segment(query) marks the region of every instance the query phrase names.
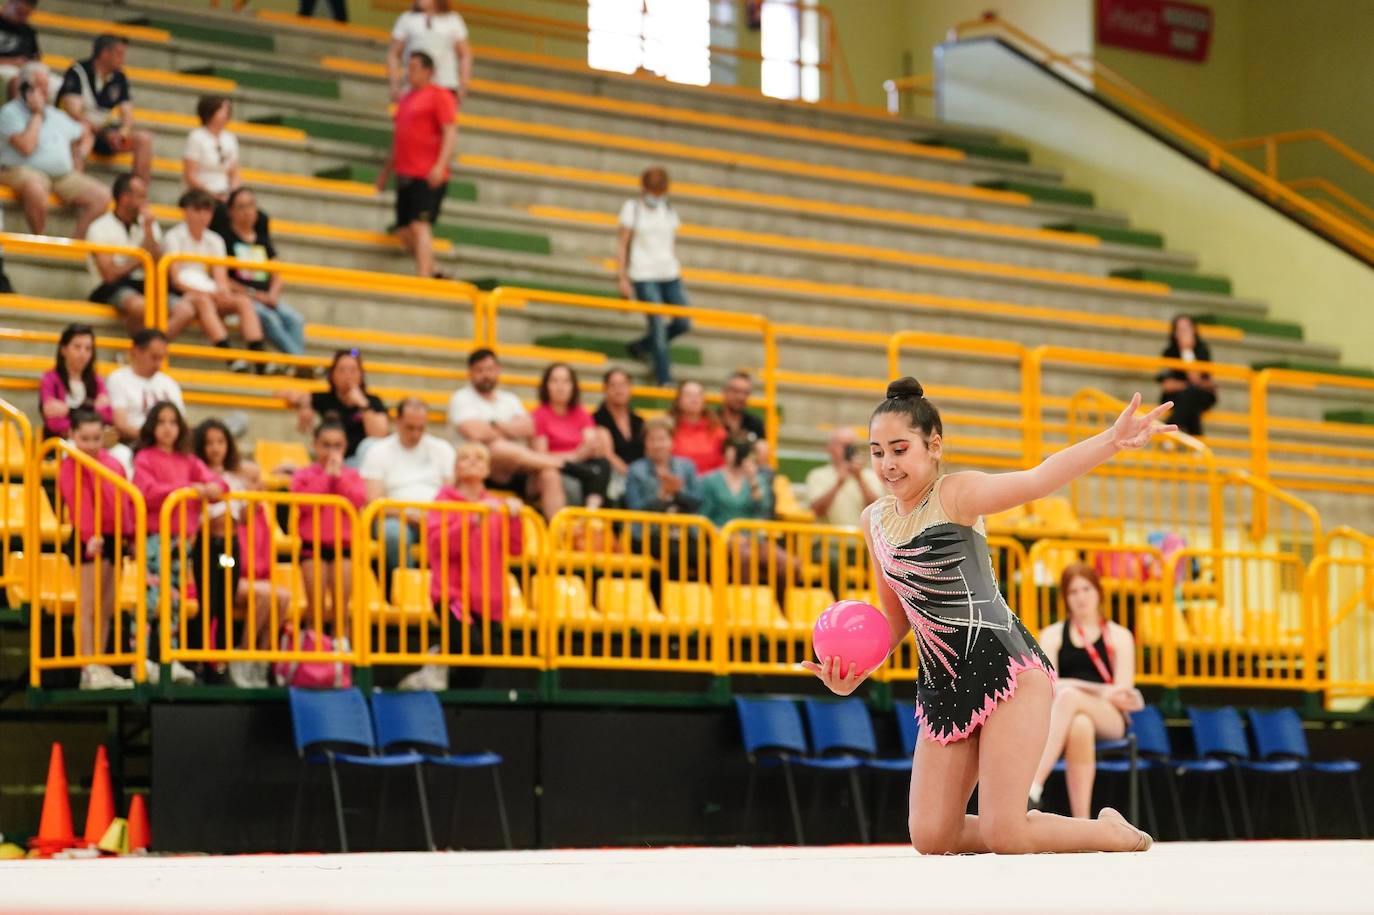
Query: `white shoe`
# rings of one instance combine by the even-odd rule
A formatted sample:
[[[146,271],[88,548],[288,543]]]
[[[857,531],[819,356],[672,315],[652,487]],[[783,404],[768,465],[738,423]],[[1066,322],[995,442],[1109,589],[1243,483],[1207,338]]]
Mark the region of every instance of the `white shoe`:
[[[229,681],[236,687],[242,689],[248,689],[257,687],[253,662],[232,661],[227,664]]]
[[[440,691],[448,689],[448,667],[440,665],[426,665],[404,677],[398,686],[400,690],[417,691]]]
[[[84,690],[103,689],[130,689],[134,685],[132,681],[114,673],[110,667],[105,665],[90,664],[83,667],[80,682],[80,689]]]
[[[171,665],[171,672],[172,682],[176,685],[191,685],[196,683],[196,675],[188,668],[178,661],[173,661]]]
[[[252,679],[253,685],[257,688],[270,688],[272,684],[270,679],[272,666],[270,662],[252,662]]]
[[[160,667],[158,663],[150,659],[145,660],[146,683],[155,686],[159,684],[160,680]]]

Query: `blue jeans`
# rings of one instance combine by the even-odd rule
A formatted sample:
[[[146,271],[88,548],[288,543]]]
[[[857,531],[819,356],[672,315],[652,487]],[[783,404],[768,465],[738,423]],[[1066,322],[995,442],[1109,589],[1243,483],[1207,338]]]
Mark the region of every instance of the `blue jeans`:
[[[690,320],[684,317],[673,317],[666,324],[662,315],[647,315],[648,330],[645,336],[631,344],[631,351],[648,351],[652,359],[656,381],[661,387],[671,383],[669,345],[671,340],[689,331],[691,326]],[[684,306],[689,305],[680,278],[662,281],[633,281],[633,288],[637,300],[650,303]]]
[[[301,314],[285,303],[279,302],[275,308],[266,305],[254,298],[255,310],[262,324],[264,335],[281,352],[292,355],[302,355],[305,351],[304,334],[305,320]]]

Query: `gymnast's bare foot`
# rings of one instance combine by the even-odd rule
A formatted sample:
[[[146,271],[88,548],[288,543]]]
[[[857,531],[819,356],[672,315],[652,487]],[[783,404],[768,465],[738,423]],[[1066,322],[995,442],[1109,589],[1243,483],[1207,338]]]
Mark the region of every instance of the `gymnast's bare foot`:
[[[1118,824],[1122,827],[1123,845],[1119,850],[1133,852],[1146,851],[1153,845],[1153,839],[1149,834],[1133,826],[1116,809],[1109,807],[1103,807],[1099,813],[1097,819]],[[1129,833],[1129,841],[1126,840]]]

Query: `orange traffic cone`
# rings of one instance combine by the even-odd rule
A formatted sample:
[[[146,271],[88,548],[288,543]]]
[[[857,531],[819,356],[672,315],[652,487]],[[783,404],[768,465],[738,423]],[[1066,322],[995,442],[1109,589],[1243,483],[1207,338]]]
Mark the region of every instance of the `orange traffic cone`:
[[[112,787],[107,752],[102,744],[97,750],[83,839],[86,846],[91,847],[97,846],[104,836],[115,814]]]
[[[64,759],[61,745],[55,742],[52,746],[49,769],[38,835],[30,840],[30,846],[41,855],[50,854],[77,845],[73,830]]]
[[[133,852],[146,851],[149,846],[150,834],[148,815],[145,799],[142,794],[135,794],[131,800],[128,812],[128,830],[127,834],[129,851]]]

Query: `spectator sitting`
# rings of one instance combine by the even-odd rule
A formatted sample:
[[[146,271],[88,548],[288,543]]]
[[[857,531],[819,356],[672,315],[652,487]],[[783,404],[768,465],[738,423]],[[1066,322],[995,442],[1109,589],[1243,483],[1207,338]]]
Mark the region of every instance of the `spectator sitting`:
[[[248,296],[252,301],[265,335],[277,349],[286,354],[298,356],[305,354],[305,320],[301,314],[280,299],[285,277],[280,273],[236,267],[229,272],[231,286],[235,292]],[[229,256],[239,260],[265,263],[277,258],[277,253],[270,234],[270,221],[258,211],[255,194],[245,186],[230,192],[227,201],[227,218],[216,220],[212,227],[225,241]],[[314,377],[310,366],[302,365],[295,371],[299,377]]]
[[[148,185],[145,179],[125,172],[116,177],[112,185],[113,208],[96,219],[88,229],[87,240],[94,243],[143,248],[155,262],[161,255],[162,232],[148,205]],[[146,326],[145,273],[138,259],[130,256],[93,251],[88,262],[91,275],[97,284],[89,296],[89,300],[114,307],[122,316],[131,336]],[[169,302],[166,333],[174,340],[196,316],[193,308],[184,300]]]
[[[700,509],[702,501],[701,489],[694,464],[689,459],[672,455],[673,432],[671,422],[661,418],[649,421],[645,426],[644,445],[645,455],[630,465],[626,486],[625,503],[627,510],[695,514]]]
[[[229,513],[236,542],[233,552],[238,558],[233,571],[235,617],[242,619],[242,647],[245,651],[270,649],[272,641],[271,620],[282,618],[291,603],[291,591],[285,580],[275,587],[271,581],[275,556],[266,505],[237,500],[210,504],[208,511],[212,531],[224,532],[224,514]],[[193,432],[193,453],[223,479],[230,493],[254,492],[262,489],[260,472],[253,462],[242,459],[233,436],[225,424],[217,419],[206,419]],[[241,688],[267,688],[269,662],[240,661],[227,664],[231,683]],[[248,620],[256,620],[256,626],[249,626]]]
[[[95,332],[88,324],[68,324],[59,338],[55,367],[44,374],[39,382],[39,398],[44,437],[66,437],[73,433],[72,416],[81,411],[91,411],[107,424],[113,423],[114,417],[105,384],[96,371]]]
[[[240,185],[240,153],[237,138],[227,127],[232,117],[232,101],[225,96],[209,95],[200,98],[195,111],[202,126],[193,129],[187,136],[183,157],[183,177],[187,189],[203,191],[219,202],[227,200],[228,194]]]
[[[837,427],[830,435],[826,446],[830,462],[809,470],[805,482],[806,494],[817,520],[828,525],[858,527],[862,510],[881,496],[882,489],[869,457],[858,445],[854,431],[848,427]]]
[[[773,515],[774,497],[766,476],[760,469],[753,442],[745,438],[729,439],[724,447],[723,466],[702,478],[702,514],[720,529],[734,520],[770,520]],[[735,558],[729,565],[739,569],[741,583],[772,583],[778,592],[779,604],[783,603],[793,563],[782,548],[763,532],[741,533],[732,538],[731,545]]]
[[[619,478],[622,487],[630,465],[644,456],[645,420],[631,408],[632,395],[631,378],[624,369],[613,368],[605,373],[603,381],[604,397],[593,418],[598,426],[606,430],[611,439],[612,449],[609,459],[614,473],[610,494],[614,498],[617,487],[615,480]]]
[[[434,61],[427,53],[416,51],[408,58],[407,71],[410,90],[400,101],[394,116],[395,127],[392,149],[376,180],[377,191],[383,190],[392,173],[396,176],[395,209],[395,230],[404,247],[414,256],[417,275],[424,277],[440,276],[434,268],[432,226],[437,222],[446,192],[457,139],[456,102],[452,94],[433,83]]]
[[[1122,739],[1128,725],[1127,713],[1143,707],[1143,700],[1134,686],[1135,648],[1131,631],[1106,619],[1102,607],[1104,596],[1099,577],[1090,566],[1075,562],[1062,571],[1059,591],[1067,610],[1065,618],[1040,632],[1040,643],[1059,675],[1054,696],[1046,746],[1030,789],[1030,801],[1038,806],[1045,782],[1061,755],[1066,761],[1066,781],[1072,817],[1087,818],[1091,815],[1092,790],[1096,772],[1095,747],[1097,741]]]
[[[722,391],[722,402],[717,414],[729,437],[744,437],[757,440],[765,438],[765,428],[763,420],[756,415],[747,411],[748,400],[752,394],[752,379],[748,372],[740,370],[733,373],[728,379]]]
[[[350,466],[358,466],[366,449],[389,434],[389,421],[384,403],[379,397],[368,392],[361,354],[357,349],[336,351],[326,375],[328,390],[308,394],[304,391],[283,393],[283,398],[298,411],[298,430],[306,434],[321,421],[329,420],[340,424],[345,430],[347,442],[345,457]]]
[[[5,94],[7,98],[13,97],[11,82],[25,63],[41,59],[37,33],[28,22],[37,5],[37,0],[6,0],[0,8],[0,77],[6,86]]]
[[[1168,421],[1178,425],[1180,431],[1195,436],[1203,436],[1202,415],[1217,403],[1215,382],[1208,372],[1177,369],[1168,369],[1159,373],[1156,380],[1161,383],[1161,402],[1171,401],[1175,404]],[[1208,346],[1198,333],[1195,322],[1188,315],[1178,315],[1173,319],[1169,343],[1162,355],[1166,358],[1178,359],[1188,362],[1210,362],[1212,358]]]
[[[94,151],[102,157],[132,152],[131,172],[150,182],[153,150],[151,133],[135,127],[134,110],[129,83],[123,70],[129,42],[126,37],[104,33],[94,40],[91,57],[84,61],[74,61],[68,69],[57,94],[57,104],[75,120],[86,125],[92,133]]]
[[[336,517],[336,509],[325,506],[318,509],[302,508],[298,524],[301,540],[301,568],[308,595],[320,594],[321,606],[311,608],[315,619],[329,620],[331,610],[338,611],[332,627],[335,639],[347,637],[352,630],[349,614],[352,575],[336,572],[335,562],[346,562],[350,554],[352,529],[348,515],[341,513]],[[359,474],[343,462],[347,441],[343,428],[336,422],[327,419],[315,429],[313,442],[315,462],[295,472],[290,487],[293,493],[323,494],[341,496],[361,511],[368,500],[368,486]],[[334,584],[340,581],[339,606],[335,607]]]
[[[473,57],[466,24],[461,15],[452,9],[450,0],[415,0],[410,10],[401,14],[396,21],[387,55],[387,70],[392,102],[398,102],[403,98],[402,61],[417,51],[423,51],[435,62],[434,80],[435,85],[450,92],[460,105],[466,96],[472,77]]]
[[[223,496],[227,488],[223,480],[189,452],[189,432],[179,406],[163,400],[152,407],[140,431],[139,447],[134,460],[133,482],[143,494],[147,509],[147,608],[155,629],[160,621],[160,588],[171,588],[171,644],[176,648],[180,638],[179,618],[182,593],[180,552],[177,548],[182,542],[193,542],[185,565],[200,571],[202,553],[211,546],[200,540],[202,502],[215,502]],[[177,513],[169,530],[161,529],[161,512],[164,501],[176,491],[190,487],[200,498],[185,503],[185,513]],[[156,683],[160,640],[154,634],[149,637],[149,679]],[[172,663],[173,682],[179,684],[195,683],[195,675],[178,661]],[[172,539],[174,558],[169,569],[161,570],[160,542],[164,536]],[[218,612],[217,608],[201,608],[207,612]],[[199,627],[191,627],[191,633],[199,634]]]
[[[572,483],[575,491],[568,494],[568,504],[583,505],[594,510],[604,505],[611,475],[610,456],[612,452],[609,432],[597,426],[580,402],[580,386],[575,372],[566,363],[553,363],[546,368],[542,376],[538,393],[540,404],[532,413],[536,449],[563,459],[561,474]]]
[[[262,328],[252,299],[231,287],[226,266],[210,266],[194,261],[172,262],[169,271],[169,289],[191,303],[212,346],[227,349],[230,345],[229,335],[220,315],[237,314],[247,349],[265,351]],[[183,211],[183,221],[166,233],[163,246],[166,254],[184,253],[214,258],[226,258],[227,252],[223,238],[209,229],[216,201],[203,191],[191,190],[182,195],[179,204]],[[231,371],[242,373],[263,370],[263,364],[251,365],[246,359],[236,358],[229,362]]]
[[[62,460],[58,474],[58,489],[74,529],[69,555],[78,568],[79,598],[78,650],[85,658],[105,653],[109,644],[117,594],[115,583],[116,568],[135,536],[133,499],[88,468],[80,467],[73,457]],[[73,444],[79,450],[122,479],[124,472],[118,461],[101,447],[104,423],[100,415],[86,410],[75,410],[70,421]],[[91,663],[82,667],[80,689],[127,689],[133,686],[132,681],[116,674],[108,665]],[[98,617],[95,606],[97,578],[101,602]]]
[[[723,450],[728,434],[714,412],[706,410],[704,389],[700,383],[686,380],[680,384],[670,412],[674,427],[672,454],[692,460],[699,474],[706,474],[722,466],[724,462]]]
[[[455,621],[450,625],[447,649],[451,655],[482,655],[509,650],[512,633],[502,634],[506,600],[506,570],[509,559],[523,555],[522,503],[517,499],[500,500],[487,493],[484,482],[491,470],[487,446],[471,441],[457,448],[453,484],[441,487],[433,502],[488,506],[487,513],[434,509],[427,514],[427,539],[428,563],[431,570],[431,599],[437,614],[451,613]],[[400,681],[400,689],[442,690],[449,686],[448,668],[443,665],[426,665]]]
[[[160,330],[148,328],[133,335],[128,364],[115,369],[106,382],[115,431],[121,444],[110,451],[126,466],[127,475],[133,475],[131,447],[137,442],[146,419],[153,406],[160,402],[170,402],[180,410],[185,409],[182,392],[177,382],[161,370],[167,353],[167,337]]]
[[[411,397],[401,401],[396,408],[396,432],[373,445],[363,459],[360,474],[366,482],[368,501],[386,499],[400,502],[425,503],[432,501],[441,488],[452,483],[455,464],[455,448],[446,441],[427,432],[428,409],[424,401]],[[385,572],[388,583],[394,569],[403,564],[408,546],[416,542],[415,523],[419,514],[414,508],[385,513],[383,525],[385,541]]]
[[[23,207],[27,226],[32,234],[46,234],[48,195],[54,192],[62,202],[78,208],[73,238],[84,239],[89,226],[110,205],[109,193],[100,183],[82,171],[91,141],[85,127],[51,104],[49,70],[43,63],[29,62],[21,68],[18,95],[0,107],[0,184],[15,191]]]
[[[668,200],[669,178],[665,169],[655,166],[645,170],[641,177],[642,192],[639,197],[624,202],[618,218],[618,290],[623,297],[649,303],[686,306],[688,302],[680,278],[680,266],[675,251],[675,234],[681,222]],[[691,326],[689,318],[674,315],[667,323],[662,315],[647,315],[648,330],[645,336],[629,345],[630,354],[637,358],[650,355],[657,384],[663,387],[671,383],[670,344],[673,339],[688,332]]]
[[[456,392],[450,400],[448,419],[462,441],[475,441],[487,445],[491,458],[493,484],[537,494],[543,513],[549,518],[563,507],[565,496],[560,472],[565,459],[556,455],[542,453],[530,446],[535,432],[533,422],[517,395],[499,388],[500,364],[493,350],[482,348],[471,353],[468,360],[469,385]],[[527,487],[525,474],[530,478]]]

